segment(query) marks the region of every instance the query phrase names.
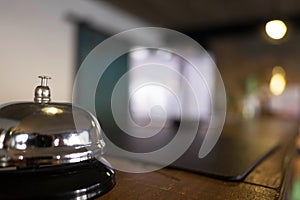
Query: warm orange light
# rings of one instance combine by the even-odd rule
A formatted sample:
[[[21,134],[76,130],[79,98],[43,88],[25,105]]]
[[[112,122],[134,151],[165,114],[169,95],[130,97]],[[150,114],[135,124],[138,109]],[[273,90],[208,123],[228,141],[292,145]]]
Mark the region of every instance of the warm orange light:
[[[46,108],[42,108],[42,111],[48,114],[55,115],[55,114],[59,114],[63,112],[64,111],[60,109],[55,107],[44,107]]]
[[[285,76],[285,70],[280,66],[275,66],[272,70],[272,75],[279,74],[283,74],[281,75]]]
[[[286,81],[284,75],[279,73],[277,73],[273,75],[270,82],[270,90],[272,93],[272,94],[276,95],[280,95],[282,94],[284,90],[286,85]]]

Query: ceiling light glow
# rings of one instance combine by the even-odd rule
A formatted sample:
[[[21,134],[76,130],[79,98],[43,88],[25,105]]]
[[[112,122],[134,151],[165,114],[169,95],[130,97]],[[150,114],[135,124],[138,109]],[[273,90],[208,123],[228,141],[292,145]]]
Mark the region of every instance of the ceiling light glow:
[[[287,26],[286,25],[283,21],[279,20],[271,20],[266,24],[265,29],[266,32],[269,37],[276,40],[282,39],[286,34],[287,30]]]

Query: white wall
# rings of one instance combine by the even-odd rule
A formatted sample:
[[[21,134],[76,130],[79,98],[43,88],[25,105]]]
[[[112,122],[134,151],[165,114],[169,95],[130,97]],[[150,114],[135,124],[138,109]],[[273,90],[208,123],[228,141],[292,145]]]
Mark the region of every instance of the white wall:
[[[51,76],[50,85],[52,92],[53,101],[71,101],[75,64],[75,25],[67,19],[68,14],[72,14],[84,19],[88,19],[96,26],[112,33],[116,33],[131,28],[145,26],[149,25],[105,3],[91,0],[2,0],[0,3],[0,104],[11,101],[33,100],[33,91],[36,85],[39,84],[38,75],[47,75]]]

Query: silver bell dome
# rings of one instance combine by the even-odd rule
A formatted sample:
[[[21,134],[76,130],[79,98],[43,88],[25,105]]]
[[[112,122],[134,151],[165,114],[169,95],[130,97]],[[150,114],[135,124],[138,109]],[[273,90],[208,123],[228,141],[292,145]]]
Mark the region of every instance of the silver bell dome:
[[[50,89],[46,83],[50,77],[44,76],[40,76],[42,84],[36,87],[35,92],[34,102],[24,102],[10,103],[0,106],[0,167],[15,167],[40,166],[45,166],[79,162],[94,158],[99,158],[103,153],[105,144],[102,138],[100,126],[96,118],[91,114],[85,110],[67,103],[52,103]],[[76,123],[73,121],[76,114]]]

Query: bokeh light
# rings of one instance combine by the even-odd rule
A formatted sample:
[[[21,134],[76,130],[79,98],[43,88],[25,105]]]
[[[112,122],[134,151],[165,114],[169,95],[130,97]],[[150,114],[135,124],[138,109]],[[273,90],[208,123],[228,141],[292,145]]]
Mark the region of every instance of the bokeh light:
[[[271,20],[266,24],[265,29],[266,32],[269,37],[276,40],[282,39],[286,34],[287,30],[287,26],[286,25],[283,21],[279,20]]]

